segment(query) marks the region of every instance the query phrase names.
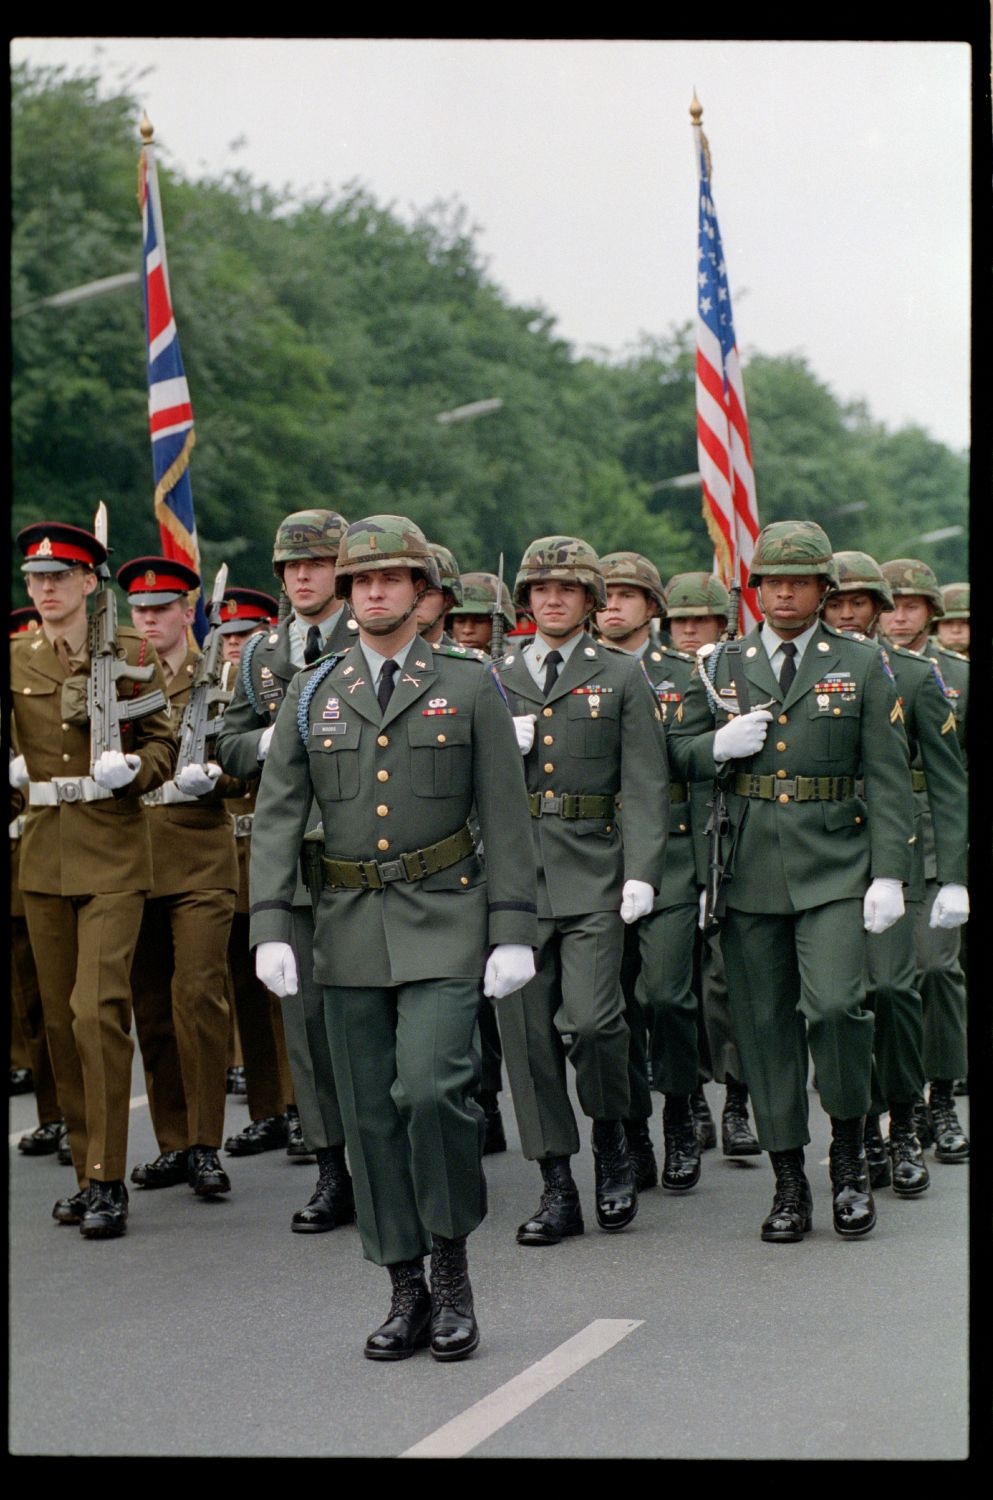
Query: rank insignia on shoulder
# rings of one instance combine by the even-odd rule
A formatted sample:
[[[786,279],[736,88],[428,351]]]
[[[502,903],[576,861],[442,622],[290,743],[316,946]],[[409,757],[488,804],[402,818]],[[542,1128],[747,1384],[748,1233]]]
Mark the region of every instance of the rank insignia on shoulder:
[[[650,659],[653,661],[658,662],[662,660],[662,656],[660,652],[656,651],[652,651],[650,654]]]
[[[749,646],[746,651],[746,657],[750,658],[754,658],[757,654],[758,648],[755,646]]]
[[[955,730],[956,726],[956,721],[954,711],[950,711],[946,720],[943,724],[940,731],[941,735],[944,735]]]
[[[589,647],[584,648],[584,655],[588,658],[595,658],[596,654],[595,648],[587,646]]]
[[[823,641],[819,641],[817,644],[817,649],[824,653],[828,652],[832,649],[830,643]]]
[[[892,708],[889,716],[890,722],[895,724],[898,720],[905,723],[902,703],[901,699],[897,699]]]

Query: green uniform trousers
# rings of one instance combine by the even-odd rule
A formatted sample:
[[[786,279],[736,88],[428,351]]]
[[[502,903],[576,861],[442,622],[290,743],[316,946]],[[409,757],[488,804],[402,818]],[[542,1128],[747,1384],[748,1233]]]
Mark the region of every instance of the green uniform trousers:
[[[486,1214],[486,1188],[481,1166],[485,1117],[473,1098],[479,1082],[479,1057],[472,1046],[480,997],[478,981],[438,979],[382,988],[324,988],[325,1016],[354,1189],[358,1227],[367,1259],[385,1266],[429,1253],[432,1234],[454,1239],[471,1233]]]
[[[478,1048],[481,1058],[480,1093],[495,1095],[502,1090],[502,1066],[503,1052],[494,1003],[489,997],[483,996],[480,1003],[478,1018]]]
[[[593,1119],[616,1120],[629,1118],[630,1092],[628,1077],[629,1036],[619,978],[625,928],[617,912],[607,911],[572,917],[538,918],[538,944],[535,950],[536,974],[526,987],[499,1002],[504,1053],[524,1157],[531,1160],[574,1155],[579,1149],[579,1137],[566,1083],[564,1034],[571,1037],[567,1053],[575,1068],[577,1093],[583,1113]]]
[[[865,943],[867,972],[865,1006],[874,1014],[872,1113],[881,1114],[892,1104],[910,1104],[921,1097],[925,1083],[922,1056],[923,1020],[921,997],[916,985],[914,934],[918,903],[908,902],[904,916],[883,934],[868,936]]]
[[[287,1055],[280,1002],[267,991],[255,975],[254,956],[249,947],[248,912],[235,912],[228,949],[230,996],[237,1021],[250,1119],[255,1122],[284,1114],[287,1104],[294,1102],[293,1087]]]
[[[664,1094],[689,1095],[697,1086],[699,1067],[697,1036],[697,997],[693,989],[693,951],[698,907],[695,902],[652,912],[625,932],[625,958],[621,970],[621,982],[626,998],[634,977],[633,995],[642,1015],[643,1028],[647,1023],[653,1090]],[[636,962],[632,966],[630,938],[636,945]]]
[[[760,1143],[767,1152],[793,1149],[808,1144],[807,1048],[815,1068],[822,1106],[832,1118],[849,1119],[864,1115],[869,1109],[873,1026],[872,1016],[864,1011],[864,955],[861,899],[845,899],[787,915],[751,913],[729,908],[724,916],[723,943],[732,1020],[751,1099]]]
[[[37,975],[26,922],[23,916],[13,916],[11,920],[11,980],[12,1022],[19,1030],[25,1058],[22,1065],[31,1068],[39,1124],[51,1124],[62,1118],[47,1041]],[[15,1066],[12,1051],[11,1067]]]
[[[706,1067],[701,1069],[703,1075],[725,1085],[729,1077],[739,1082],[744,1082],[744,1066],[735,1036],[729,1000],[726,970],[720,931],[705,936],[697,927],[695,946],[695,966],[697,990],[701,1000],[700,1009],[707,1046],[701,1046],[701,1060],[705,1051],[708,1055]]]
[[[133,1050],[130,970],[145,900],[142,892],[123,892],[71,897],[24,892],[24,906],[38,976],[51,1061],[78,1182],[124,1180],[126,1169]]]
[[[313,978],[314,919],[310,908],[294,906],[292,910],[292,945],[296,959],[299,982],[298,993],[281,999],[283,1029],[295,1100],[306,1145],[313,1151],[342,1146],[345,1142],[345,1131],[337,1093],[325,1013],[325,990]]]
[[[926,884],[925,897],[918,910],[914,930],[919,988],[923,1005],[923,1066],[926,1079],[949,1080],[968,1076],[967,1032],[967,996],[965,978],[960,959],[962,929],[932,929],[929,925],[930,912],[939,887],[935,881]]]

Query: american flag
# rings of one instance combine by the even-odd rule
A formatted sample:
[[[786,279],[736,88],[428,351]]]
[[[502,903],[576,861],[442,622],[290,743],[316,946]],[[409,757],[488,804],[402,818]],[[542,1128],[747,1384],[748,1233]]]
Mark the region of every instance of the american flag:
[[[151,445],[155,485],[154,506],[163,555],[180,561],[201,572],[188,459],[195,442],[193,414],[172,307],[161,210],[151,131],[146,119],[142,124],[146,141],[139,163],[139,197],[143,229],[144,289]],[[198,642],[203,642],[208,625],[201,589],[193,627]]]
[[[699,178],[699,242],[698,246],[696,388],[698,460],[703,490],[703,515],[715,550],[715,570],[729,588],[736,577],[741,587],[741,630],[747,630],[760,619],[754,590],[747,588],[749,566],[759,526],[744,389],[734,330],[727,270],[711,187],[709,146],[699,124],[694,122]]]

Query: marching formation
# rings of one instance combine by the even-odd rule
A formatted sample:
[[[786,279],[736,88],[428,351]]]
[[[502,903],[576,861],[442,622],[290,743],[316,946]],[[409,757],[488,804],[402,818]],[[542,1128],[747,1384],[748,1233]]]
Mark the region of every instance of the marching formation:
[[[120,1239],[137,1192],[184,1186],[206,1201],[237,1191],[237,1157],[274,1150],[317,1161],[317,1182],[287,1229],[315,1235],[355,1221],[366,1257],[389,1272],[390,1309],[363,1349],[369,1360],[465,1359],[479,1344],[467,1242],[487,1212],[484,1156],[508,1149],[500,1103],[505,1078],[525,1159],[535,1162],[536,1203],[522,1204],[517,1240],[526,1255],[587,1232],[622,1233],[646,1191],[691,1192],[719,1135],[701,1086],[712,1079],[725,1088],[719,1138],[726,1157],[770,1156],[776,1188],[761,1240],[799,1243],[811,1230],[816,1209],[804,1164],[811,1082],[830,1124],[831,1223],[844,1239],[872,1231],[881,1190],[914,1199],[931,1187],[930,1165],[969,1159],[954,1100],[968,1076],[962,928],[967,919],[968,585],[940,585],[924,562],[834,551],[821,526],[801,520],[768,524],[756,539],[747,585],[757,590],[763,623],[739,637],[736,593],[705,571],[663,579],[655,562],[631,550],[599,555],[580,537],[533,540],[509,588],[500,573],[460,573],[454,555],[404,516],[344,517],[321,507],[287,515],[272,551],[280,597],[215,579],[203,647],[190,635],[201,578],[163,555],[132,558],[115,572],[132,624],[118,624],[104,517],[90,531],[49,520],[18,533],[30,607],[11,614],[12,1091],[35,1090],[39,1125],[18,1142],[25,1156],[57,1155],[76,1175],[52,1216],[87,1239]],[[134,1039],[140,1049],[158,1157],[127,1162]],[[247,1097],[248,1125],[224,1139],[225,1102],[234,1091]],[[593,1182],[572,1174],[583,1128],[593,1144]],[[654,1092],[662,1095],[660,1161],[651,1132]]]

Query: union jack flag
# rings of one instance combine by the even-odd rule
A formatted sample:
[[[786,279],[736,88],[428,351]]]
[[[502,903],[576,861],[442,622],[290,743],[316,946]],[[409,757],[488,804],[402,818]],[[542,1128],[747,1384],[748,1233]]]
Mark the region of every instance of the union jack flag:
[[[759,526],[744,388],[735,337],[727,270],[710,182],[710,149],[699,123],[694,123],[699,180],[699,227],[697,289],[696,395],[698,460],[703,490],[703,515],[715,550],[715,570],[729,588],[736,577],[741,586],[741,628],[743,633],[760,619],[754,590],[747,588],[749,567]]]
[[[189,456],[195,442],[194,419],[173,312],[154,152],[150,140],[141,153],[139,168],[139,199],[142,217],[144,270],[144,290],[151,445],[155,486],[154,507],[163,555],[181,561],[200,573],[200,561],[189,468]],[[198,642],[202,642],[209,628],[201,589],[197,602],[193,630]]]

